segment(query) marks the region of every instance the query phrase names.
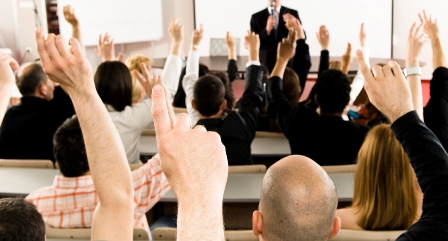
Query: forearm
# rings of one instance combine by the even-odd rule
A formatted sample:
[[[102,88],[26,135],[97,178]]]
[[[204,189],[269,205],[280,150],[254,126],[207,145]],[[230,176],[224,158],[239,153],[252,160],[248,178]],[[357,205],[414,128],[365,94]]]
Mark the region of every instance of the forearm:
[[[434,70],[440,67],[448,67],[446,62],[444,50],[441,43],[439,38],[431,41],[433,52],[433,68]]]
[[[359,94],[362,90],[364,86],[364,82],[365,80],[363,75],[360,69],[358,69],[357,73],[353,80],[351,84],[350,98],[350,102],[348,103],[353,104],[354,100],[355,101]],[[364,47],[362,47],[362,50],[367,64],[370,68],[369,57],[369,49]]]
[[[344,61],[344,59],[342,62],[341,71],[346,74],[348,74],[353,59],[352,59],[348,61]]]
[[[13,83],[2,83],[0,86],[0,127],[5,114],[8,107],[11,96],[11,92],[13,87]]]
[[[181,241],[184,240],[192,241],[197,240],[224,240],[224,231],[223,214],[222,203],[223,197],[221,196],[215,197],[211,196],[207,193],[206,195],[198,195],[189,199],[179,200],[178,214],[177,227],[178,225],[177,234],[177,240]]]
[[[236,52],[236,48],[234,45],[233,47],[229,47],[228,50],[228,60],[235,60],[237,59]]]
[[[323,50],[321,51],[319,67],[318,72],[318,77],[324,71],[329,69],[329,51],[327,50]]]
[[[416,111],[419,117],[422,121],[424,121],[423,112],[423,103],[422,90],[421,79],[420,75],[411,75],[407,77],[408,84],[410,88],[411,91],[413,104]],[[406,61],[406,67],[412,67],[419,66],[419,62],[417,58],[408,58]]]
[[[198,52],[199,51],[190,49],[187,60],[186,69],[186,75],[194,75],[192,74],[198,75],[199,73],[199,59],[200,57]]]
[[[167,58],[161,77],[167,90],[168,90],[167,96],[169,97],[168,99],[172,102],[175,95],[177,91],[179,78],[182,70],[182,60],[180,56],[181,55],[176,55],[171,54]]]
[[[280,77],[278,78],[283,79],[284,72],[286,68],[288,61],[288,60],[283,59],[279,58],[281,59],[277,59],[277,61],[275,65],[273,70],[272,70],[270,78],[271,77]]]
[[[72,37],[78,40],[79,43],[82,44],[82,39],[80,27],[79,23],[77,24],[72,25]]]

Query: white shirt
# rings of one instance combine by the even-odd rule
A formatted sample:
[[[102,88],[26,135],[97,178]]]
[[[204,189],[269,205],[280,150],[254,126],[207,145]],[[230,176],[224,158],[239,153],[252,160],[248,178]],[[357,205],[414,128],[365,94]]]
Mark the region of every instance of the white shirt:
[[[112,106],[106,105],[110,116],[116,127],[124,146],[127,158],[129,163],[140,163],[140,154],[138,146],[139,146],[140,136],[143,130],[151,123],[153,123],[153,120],[151,112],[152,103],[151,99],[146,99],[139,104],[132,106],[126,106],[124,110],[120,112],[116,111]]]

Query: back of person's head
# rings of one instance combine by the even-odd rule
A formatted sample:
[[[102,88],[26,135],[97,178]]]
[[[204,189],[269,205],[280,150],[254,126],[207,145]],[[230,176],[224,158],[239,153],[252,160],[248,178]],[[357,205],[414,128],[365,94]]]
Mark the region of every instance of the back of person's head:
[[[143,73],[143,72],[140,66],[141,63],[145,63],[148,68],[150,68],[152,64],[153,60],[152,59],[141,54],[137,54],[128,57],[125,62],[131,73],[132,77],[132,103],[138,103],[141,101],[144,94],[144,90],[137,78],[132,72],[133,70],[137,70],[138,72]]]
[[[293,107],[297,107],[299,102],[300,95],[302,90],[300,85],[300,81],[298,76],[294,70],[288,67],[285,70],[282,83],[283,87],[282,91],[285,96],[288,100],[288,101]]]
[[[45,241],[45,224],[41,216],[34,205],[26,201],[22,198],[4,198],[0,200],[0,240],[5,241],[21,241],[19,240],[28,241]]]
[[[227,113],[233,110],[234,106],[236,101],[235,100],[234,94],[232,86],[228,77],[228,74],[224,72],[212,72],[214,73],[209,73],[219,78],[222,82],[225,88],[225,98],[227,102],[227,107],[224,113]]]
[[[34,96],[38,88],[43,84],[47,83],[47,77],[42,67],[39,63],[31,62],[33,63],[28,63],[21,66],[16,75],[17,79],[17,85],[22,96]]]
[[[373,128],[367,135],[358,155],[357,168],[355,179],[353,205],[359,212],[359,216],[358,225],[367,230],[407,230],[417,217],[417,194],[419,191],[419,186],[414,172],[409,159],[406,153],[392,131],[389,124],[382,124]]]
[[[221,110],[222,104],[225,99],[225,87],[221,79],[214,75],[206,75],[201,77],[200,77],[194,86],[194,100],[195,106],[199,113],[205,117],[209,117],[216,114]]]
[[[329,69],[338,70],[342,70],[342,63],[340,61],[336,60],[331,60],[329,63]]]
[[[318,104],[322,114],[338,114],[342,113],[345,108],[350,100],[350,93],[351,89],[350,85],[350,81],[347,75],[342,72],[338,70],[326,70],[319,76],[316,82],[316,100]]]
[[[75,116],[69,119],[68,119],[58,128],[53,137],[53,151],[55,158],[59,165],[62,174],[66,177],[77,177],[81,176],[85,174],[89,171],[89,167],[87,157],[86,150],[82,133],[78,118]]]
[[[253,230],[257,237],[261,235],[263,240],[300,240],[313,241],[326,240],[337,234],[340,227],[340,219],[335,216],[338,200],[336,189],[333,182],[325,171],[316,163],[307,157],[295,155],[291,155],[277,162],[269,168],[263,180],[259,207],[259,211],[255,211],[253,217]]]
[[[104,104],[105,103],[113,107],[117,111],[123,111],[126,106],[132,106],[132,78],[129,70],[126,65],[120,62],[116,61],[107,61],[99,65],[96,71],[94,79],[97,91]]]
[[[184,67],[181,72],[180,78],[179,79],[178,88],[176,93],[173,99],[173,106],[182,108],[186,108],[185,100],[186,96],[185,92],[182,86],[182,81],[184,77],[186,74],[186,67]],[[199,64],[199,69],[198,76],[201,77],[205,75],[209,72],[209,70],[207,66],[202,64]]]

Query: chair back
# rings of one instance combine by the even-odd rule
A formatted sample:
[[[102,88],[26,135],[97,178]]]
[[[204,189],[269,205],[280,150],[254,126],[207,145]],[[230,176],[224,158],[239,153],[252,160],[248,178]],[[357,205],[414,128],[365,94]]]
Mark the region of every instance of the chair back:
[[[8,159],[0,159],[0,167],[17,167],[36,168],[41,168],[54,169],[54,165],[52,161],[50,160],[34,160],[28,159],[30,160]]]
[[[328,173],[352,173],[356,172],[357,165],[356,164],[353,164],[349,165],[340,165],[326,166],[322,166],[323,169]]]
[[[229,166],[228,169],[228,173],[266,173],[266,166],[261,164],[256,164],[258,165],[247,165]]]
[[[210,38],[210,50],[209,55],[212,56],[227,56],[228,54],[228,49],[226,41],[224,38]],[[235,38],[235,46],[237,57],[239,54],[240,44],[240,40],[239,38]]]
[[[252,230],[226,230],[225,233],[225,240],[228,241],[258,241],[258,237],[253,234]],[[175,241],[176,239],[177,228],[163,227],[157,227],[159,228],[155,228],[152,232],[153,239],[158,241],[167,240]]]
[[[407,231],[405,230],[393,231],[377,231],[355,230],[349,230],[341,229],[336,236],[331,239],[331,241],[390,241],[395,240],[403,233]]]
[[[78,240],[90,240],[91,238],[91,229],[89,228],[77,228],[71,229],[46,227],[46,236],[47,240],[52,240],[50,239],[59,240],[63,239]],[[143,240],[148,241],[149,239],[149,235],[144,229],[140,228],[134,228],[133,233],[133,240]]]

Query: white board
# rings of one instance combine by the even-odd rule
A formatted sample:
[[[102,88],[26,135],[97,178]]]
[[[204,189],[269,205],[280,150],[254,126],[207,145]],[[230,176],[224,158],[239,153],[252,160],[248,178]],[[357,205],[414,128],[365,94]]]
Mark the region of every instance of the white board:
[[[163,37],[162,20],[162,0],[63,0],[58,0],[58,11],[60,30],[61,34],[67,39],[71,37],[72,32],[72,28],[65,20],[63,16],[62,9],[66,4],[70,4],[74,8],[81,25],[81,32],[84,46],[97,46],[99,35],[107,32],[112,35],[116,44],[148,41],[161,39]]]
[[[309,1],[287,0],[282,0],[282,5],[293,9],[297,9],[307,35],[311,55],[316,56],[320,55],[320,46],[317,41],[315,34],[318,30],[320,25],[326,25],[330,32],[331,39],[330,48],[330,52],[331,56],[338,56],[342,55],[346,48],[347,42],[351,42],[354,48],[359,47],[359,29],[362,22],[364,22],[368,33],[368,44],[371,50],[371,57],[384,58],[391,58],[392,4],[392,0],[315,0]],[[209,52],[209,38],[224,38],[227,31],[231,31],[234,36],[239,38],[243,38],[247,30],[250,30],[250,19],[252,14],[261,10],[267,7],[268,0],[195,0],[195,15],[196,25],[202,23],[205,29],[203,42],[201,45],[201,55],[207,56]],[[241,43],[241,55],[248,55]]]

